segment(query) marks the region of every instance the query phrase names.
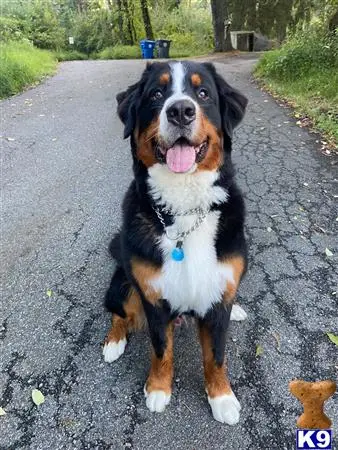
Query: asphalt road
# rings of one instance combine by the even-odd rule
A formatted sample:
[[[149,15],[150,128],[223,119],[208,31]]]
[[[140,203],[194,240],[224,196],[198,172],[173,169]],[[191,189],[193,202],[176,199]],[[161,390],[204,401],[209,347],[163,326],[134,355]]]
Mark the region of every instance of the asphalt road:
[[[176,368],[173,398],[165,413],[156,415],[146,410],[143,388],[149,366],[149,343],[146,332],[131,336],[126,352],[117,363],[110,365],[103,362],[100,348],[111,319],[102,306],[103,296],[113,270],[107,251],[108,240],[119,225],[121,198],[131,178],[131,160],[127,142],[122,141],[122,128],[115,114],[115,94],[137,79],[143,67],[140,61],[104,61],[72,62],[61,64],[56,75],[37,87],[1,103],[2,182],[2,297],[0,315],[0,405],[8,413],[0,418],[0,449],[178,449],[277,450],[294,448],[295,424],[302,407],[288,391],[288,381],[298,377],[310,380],[337,378],[337,349],[326,336],[326,332],[338,333],[337,303],[334,264],[338,250],[335,244],[336,210],[334,204],[334,167],[332,157],[321,155],[319,137],[299,128],[285,109],[250,83],[250,72],[255,59],[235,58],[216,65],[229,82],[245,92],[250,101],[247,117],[236,133],[233,154],[240,184],[245,194],[248,215],[246,232],[250,243],[250,266],[238,299],[250,316],[245,323],[232,323],[228,338],[227,352],[233,388],[242,405],[241,422],[232,428],[212,420],[204,391],[200,352],[193,324],[176,329]],[[325,406],[338,436],[337,394]],[[46,402],[37,408],[31,401],[32,388],[41,389]],[[255,354],[258,343],[264,351],[258,358]],[[327,247],[334,255],[326,256]]]

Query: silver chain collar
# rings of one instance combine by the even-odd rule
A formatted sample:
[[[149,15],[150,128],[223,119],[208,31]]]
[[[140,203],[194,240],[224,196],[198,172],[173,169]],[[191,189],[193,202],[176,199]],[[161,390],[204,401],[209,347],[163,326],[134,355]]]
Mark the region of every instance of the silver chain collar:
[[[157,207],[153,207],[154,210],[157,216],[164,228],[167,237],[171,240],[175,240],[183,242],[183,240],[200,226],[207,216],[211,209],[204,210],[201,208],[196,208],[188,210],[183,213],[177,213],[173,214],[170,210],[164,209],[165,213],[175,216],[179,216],[179,217],[192,215],[197,214],[198,216],[194,224],[187,230],[177,234],[175,238],[169,236],[166,228],[166,224],[162,215],[160,211]]]

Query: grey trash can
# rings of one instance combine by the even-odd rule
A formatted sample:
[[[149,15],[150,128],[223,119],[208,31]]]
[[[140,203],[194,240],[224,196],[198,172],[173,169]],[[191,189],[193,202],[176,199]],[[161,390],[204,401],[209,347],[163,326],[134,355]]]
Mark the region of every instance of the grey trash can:
[[[156,41],[157,42],[158,54],[158,58],[169,58],[169,53],[170,45],[171,41],[169,40],[161,39]]]

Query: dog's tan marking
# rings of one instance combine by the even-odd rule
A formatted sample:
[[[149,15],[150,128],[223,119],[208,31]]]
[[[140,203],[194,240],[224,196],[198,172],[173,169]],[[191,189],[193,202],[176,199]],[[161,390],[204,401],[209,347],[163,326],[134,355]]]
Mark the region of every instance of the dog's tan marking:
[[[224,361],[221,366],[216,363],[214,356],[210,333],[206,326],[201,325],[199,328],[199,333],[203,356],[203,360],[205,383],[207,393],[210,398],[217,397],[226,394],[231,394],[231,389],[229,381],[227,375],[227,371],[226,366]]]
[[[166,347],[162,358],[157,357],[154,351],[152,352],[151,367],[148,379],[146,385],[146,391],[149,393],[153,391],[163,391],[167,394],[171,394],[172,387],[173,369],[173,331],[174,327],[173,323],[170,323],[167,328],[166,333]]]
[[[152,287],[151,282],[157,278],[160,274],[160,268],[155,266],[150,263],[144,261],[137,258],[132,258],[131,263],[132,273],[135,279],[143,293],[148,302],[155,304],[161,297],[161,292],[157,291]]]
[[[138,132],[136,129],[135,136],[137,147],[137,158],[142,161],[147,168],[152,166],[157,162],[154,151],[152,141],[154,138],[158,140],[159,126],[159,118],[152,121],[148,128],[143,131],[138,136]]]
[[[245,261],[243,257],[238,255],[233,255],[233,256],[223,259],[221,262],[226,265],[231,267],[233,272],[233,281],[227,280],[226,290],[223,295],[224,303],[232,303],[235,297],[240,281],[245,270]]]
[[[111,329],[108,334],[105,340],[105,344],[112,342],[118,342],[126,338],[128,331],[139,329],[143,327],[145,323],[145,318],[143,309],[141,301],[139,296],[137,292],[131,287],[128,297],[123,305],[124,310],[126,314],[126,318],[123,318],[114,313],[112,316],[112,324]]]
[[[191,79],[193,86],[197,87],[201,85],[202,82],[201,77],[199,74],[195,73],[193,75],[192,73]]]
[[[170,74],[167,72],[163,73],[162,73],[159,80],[161,85],[165,85],[169,83],[170,78]]]
[[[197,141],[202,142],[208,138],[209,147],[205,156],[203,160],[200,163],[199,161],[197,170],[206,171],[214,171],[218,169],[221,165],[223,161],[223,154],[221,138],[216,129],[214,125],[209,121],[207,117],[202,114],[201,117],[201,121],[200,130],[198,134]]]

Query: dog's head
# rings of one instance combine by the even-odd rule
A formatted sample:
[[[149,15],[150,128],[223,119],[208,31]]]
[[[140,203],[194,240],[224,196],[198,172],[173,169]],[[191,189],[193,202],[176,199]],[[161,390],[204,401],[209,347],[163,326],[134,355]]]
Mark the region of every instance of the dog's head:
[[[231,151],[231,141],[233,130],[239,123],[243,117],[247,103],[247,99],[218,75],[213,65],[209,63],[184,62],[177,62],[148,64],[139,82],[131,86],[124,92],[117,95],[118,114],[125,126],[124,137],[132,137],[134,157],[148,168],[157,163],[166,164],[169,170],[176,173],[191,173],[197,170],[215,171],[223,164],[224,152]]]

